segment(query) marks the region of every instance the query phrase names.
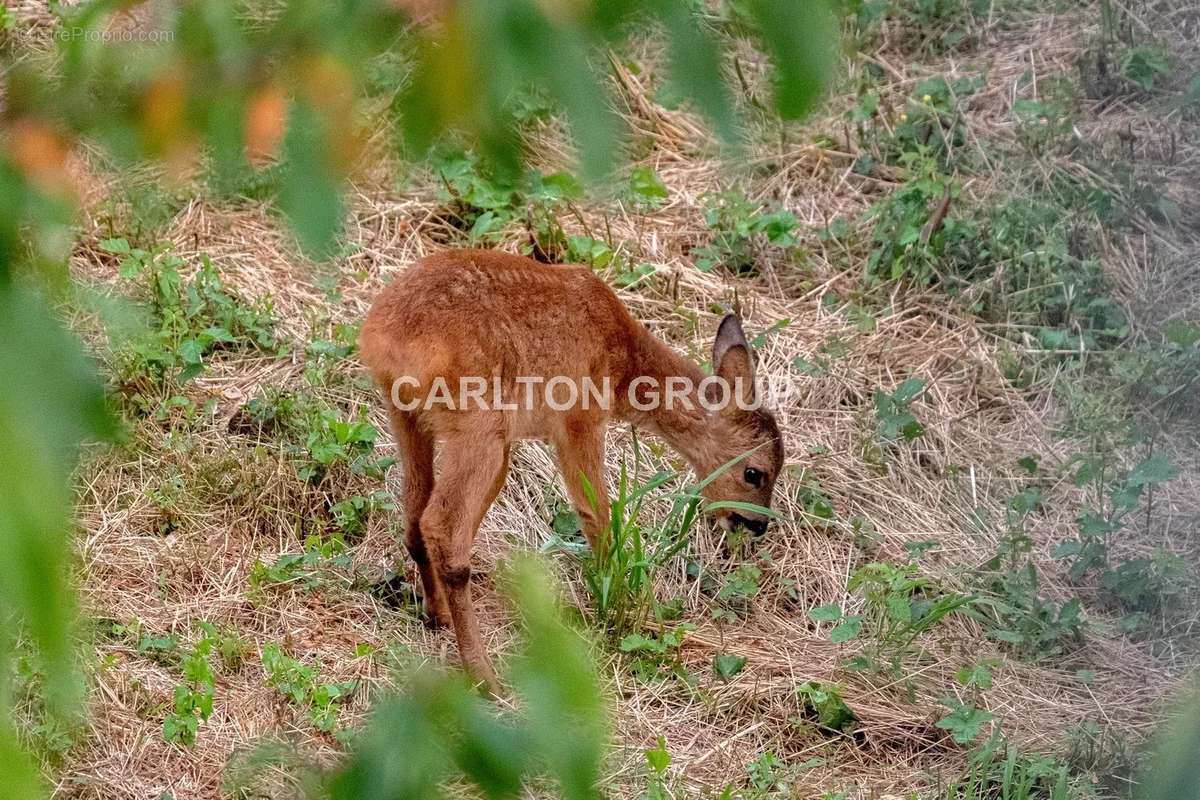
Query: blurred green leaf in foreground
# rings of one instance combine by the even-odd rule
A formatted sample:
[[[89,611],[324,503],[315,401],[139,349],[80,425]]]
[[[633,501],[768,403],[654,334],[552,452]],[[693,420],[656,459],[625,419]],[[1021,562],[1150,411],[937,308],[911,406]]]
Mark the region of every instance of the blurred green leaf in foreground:
[[[33,766],[17,746],[9,700],[10,655],[18,639],[36,645],[37,669],[43,677],[43,699],[47,713],[60,716],[71,712],[81,699],[72,650],[73,593],[66,576],[67,533],[70,523],[73,498],[69,482],[81,439],[101,436],[109,429],[100,385],[78,343],[58,324],[37,296],[15,285],[0,272],[0,376],[0,662],[0,781],[5,797],[17,800],[41,796]]]
[[[525,154],[522,140],[523,97],[544,96],[568,124],[583,174],[594,180],[607,175],[620,148],[624,128],[608,86],[609,55],[635,37],[662,41],[668,94],[702,114],[726,143],[740,141],[740,116],[725,70],[736,37],[750,38],[767,55],[777,114],[785,119],[798,119],[817,102],[836,49],[836,24],[829,1],[748,0],[731,35],[719,35],[721,23],[687,0],[629,0],[547,4],[533,0],[465,0],[443,3],[387,2],[380,0],[297,0],[280,5],[207,0],[179,5],[172,15],[149,24],[166,26],[148,41],[106,40],[104,30],[125,23],[126,3],[101,0],[61,10],[64,35],[58,53],[35,52],[5,65],[9,128],[24,130],[12,151],[22,172],[50,182],[69,183],[62,163],[73,138],[95,142],[119,163],[158,160],[176,177],[206,172],[217,190],[236,191],[238,177],[282,158],[278,202],[306,253],[327,258],[343,217],[340,193],[378,123],[378,98],[388,99],[385,115],[395,120],[406,157],[421,160],[432,145],[452,138],[478,149],[498,167],[516,171]],[[416,21],[406,18],[406,7],[435,7]]]
[[[376,702],[373,720],[357,742],[348,761],[324,780],[324,796],[330,800],[412,800],[441,797],[440,784],[454,777],[475,785],[486,798],[519,798],[524,780],[543,774],[558,784],[559,796],[573,800],[598,798],[596,787],[608,737],[607,714],[586,640],[562,621],[561,608],[551,577],[533,558],[518,558],[505,574],[510,599],[522,622],[521,645],[509,661],[509,680],[516,692],[517,713],[503,716],[468,685],[463,677],[428,668],[419,672],[402,695]]]

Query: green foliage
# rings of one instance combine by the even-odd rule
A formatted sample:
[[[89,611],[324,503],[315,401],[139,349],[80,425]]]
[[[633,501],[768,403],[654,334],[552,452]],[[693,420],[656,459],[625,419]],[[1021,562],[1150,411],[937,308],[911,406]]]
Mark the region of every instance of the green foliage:
[[[854,171],[872,176],[878,163],[900,165],[909,180],[944,176],[960,159],[966,136],[963,105],[982,84],[981,78],[969,76],[951,80],[941,75],[918,81],[897,118],[887,119],[880,111],[880,97],[870,83],[860,87],[858,103],[849,113],[849,121],[854,123],[863,153],[854,164]]]
[[[997,551],[972,577],[978,594],[974,609],[981,613],[994,638],[1009,645],[1018,655],[1035,660],[1051,659],[1078,645],[1086,624],[1080,601],[1076,597],[1060,603],[1040,595],[1038,573],[1032,553],[1033,542],[1026,529],[1030,517],[1037,512],[1042,502],[1041,491],[1028,486],[1011,498],[1005,512],[1005,523]],[[980,516],[978,521],[986,526],[988,521]]]
[[[365,797],[441,798],[443,783],[454,778],[475,787],[485,799],[522,797],[522,783],[546,776],[557,782],[558,795],[568,800],[595,800],[607,732],[605,701],[584,639],[563,622],[557,595],[547,571],[530,561],[519,559],[504,583],[521,620],[521,642],[509,662],[509,678],[519,697],[517,714],[502,715],[472,691],[464,679],[427,669],[417,670],[403,694],[377,702],[369,728],[355,740],[349,760],[323,779],[320,796],[332,800],[358,800]]]
[[[345,699],[351,696],[357,687],[356,681],[330,683],[319,681],[320,665],[307,665],[284,654],[277,644],[267,644],[262,649],[262,663],[267,675],[267,683],[292,704],[305,710],[310,723],[318,730],[329,733],[335,729],[340,708]]]
[[[785,250],[795,247],[798,222],[793,214],[781,208],[766,209],[748,200],[740,193],[731,191],[708,196],[704,214],[705,224],[714,232],[709,243],[692,251],[697,269],[707,273],[721,266],[735,274],[757,271],[761,257],[767,247]]]
[[[661,523],[647,529],[642,520],[646,502],[655,490],[663,486],[675,476],[661,471],[640,485],[633,482],[622,464],[615,497],[611,503],[610,527],[600,552],[591,554],[584,567],[584,576],[595,607],[595,618],[602,628],[618,636],[638,631],[658,606],[654,593],[654,582],[659,570],[687,545],[687,537],[698,517],[701,484],[673,495],[671,509]]]
[[[746,664],[746,658],[738,655],[723,653],[717,653],[713,659],[713,672],[723,681],[729,681],[740,672],[743,670]]]
[[[872,635],[865,648],[849,664],[853,669],[888,670],[894,676],[899,677],[904,660],[919,654],[911,649],[916,640],[950,614],[962,611],[975,600],[971,595],[945,591],[931,580],[919,575],[917,565],[878,562],[865,565],[852,573],[847,590],[863,595],[865,606],[861,621]]]
[[[733,571],[724,577],[715,598],[720,606],[713,611],[714,618],[733,622],[748,615],[753,598],[757,596],[761,590],[762,570],[756,563],[739,563]]]
[[[858,719],[841,696],[841,691],[838,686],[818,683],[809,681],[799,685],[796,690],[806,719],[829,733],[846,733]]]
[[[366,496],[356,495],[341,501],[330,507],[330,514],[333,522],[342,539],[348,541],[356,539],[365,532],[367,523],[372,514],[381,511],[387,512],[396,510],[392,494],[385,490],[378,490]]]
[[[315,326],[313,337],[306,344],[304,350],[305,360],[304,379],[311,387],[338,387],[347,383],[352,372],[348,367],[347,360],[356,352],[360,326],[356,324],[338,323]]]
[[[213,659],[218,658],[221,669],[235,671],[241,667],[244,645],[236,633],[221,630],[209,622],[201,621],[195,625],[202,634],[184,654],[179,653],[180,637],[175,634],[160,636],[142,634],[138,639],[137,649],[139,653],[160,663],[180,670],[184,679],[173,688],[173,707],[163,720],[162,734],[165,741],[194,745],[200,725],[206,723],[212,713],[216,680],[216,672]]]
[[[180,639],[177,634],[172,633],[165,636],[157,636],[149,634],[143,634],[138,638],[137,649],[138,653],[160,663],[170,663],[175,659]]]
[[[901,158],[913,169],[913,176],[867,212],[866,219],[872,226],[873,251],[867,261],[867,275],[872,281],[905,279],[920,284],[929,284],[939,277],[939,265],[968,246],[975,236],[975,226],[950,214],[948,210],[960,188],[949,178],[942,175],[924,154],[913,156],[906,155]]]
[[[0,340],[16,344],[0,350],[0,481],[0,545],[5,555],[0,561],[0,602],[5,610],[5,624],[0,627],[0,751],[7,796],[19,800],[40,796],[39,780],[27,756],[21,750],[11,723],[8,685],[11,680],[11,656],[16,638],[21,635],[39,665],[43,698],[51,718],[78,707],[79,685],[72,655],[72,623],[75,602],[65,575],[66,536],[72,505],[70,479],[82,440],[107,436],[111,431],[101,388],[77,342],[59,327],[41,298],[7,280],[7,264],[0,259]]]
[[[968,744],[979,736],[982,731],[984,725],[995,717],[992,713],[977,708],[972,704],[963,704],[955,697],[945,697],[939,702],[950,709],[950,713],[943,717],[936,723],[936,727],[948,731],[957,744]]]
[[[656,747],[645,751],[645,757],[648,770],[647,789],[640,795],[639,800],[668,800],[672,797],[667,784],[667,769],[672,761],[666,746],[665,739],[660,735],[657,740]]]
[[[857,637],[861,631],[864,615],[846,615],[839,604],[833,603],[811,608],[808,616],[816,622],[834,622],[839,623],[829,631],[830,642],[838,643],[844,643]]]
[[[1019,141],[1034,155],[1039,156],[1065,151],[1077,142],[1074,132],[1076,95],[1077,91],[1073,83],[1065,79],[1038,81],[1035,88],[1031,79],[1029,90],[1036,88],[1035,98],[1020,98],[1013,101],[1012,111],[1019,125],[1017,132]]]
[[[630,666],[635,676],[643,682],[653,682],[675,677],[687,684],[695,683],[695,679],[685,668],[680,657],[680,649],[688,633],[696,627],[688,622],[672,628],[662,630],[656,633],[631,633],[622,638],[619,644],[620,651],[631,656]]]
[[[991,669],[1000,663],[995,659],[986,659],[960,668],[955,675],[955,680],[964,687],[979,690],[985,690],[990,689],[993,683]]]
[[[381,481],[385,471],[394,462],[394,458],[378,456],[374,448],[379,431],[367,421],[366,410],[360,407],[354,419],[345,419],[341,411],[330,406],[313,393],[287,390],[269,390],[261,397],[252,399],[245,407],[249,420],[263,431],[274,434],[281,438],[288,453],[294,460],[299,478],[318,484],[333,470],[340,468]]]
[[[786,788],[779,785],[780,776],[778,774],[782,765],[772,751],[766,751],[754,761],[747,765],[746,771],[749,778],[751,788],[760,793],[772,792],[778,789]]]
[[[530,256],[544,262],[585,264],[598,271],[606,271],[618,286],[627,287],[641,282],[655,271],[652,265],[634,263],[608,242],[590,235],[568,235],[561,225],[562,218],[579,215],[574,204],[584,190],[571,174],[564,172],[545,174],[531,170],[516,178],[502,175],[492,166],[469,151],[444,150],[433,153],[431,164],[443,184],[438,196],[444,203],[442,214],[455,243],[473,246],[499,244],[511,238],[517,229],[523,230],[528,243],[522,249]],[[628,195],[635,206],[647,209],[657,206],[669,194],[658,175],[647,168],[636,168],[631,172]]]
[[[1154,754],[1146,763],[1139,780],[1138,800],[1171,800],[1179,798],[1200,796],[1200,763],[1195,756],[1200,749],[1200,683],[1193,678],[1183,691],[1173,709],[1174,718],[1156,732]]]
[[[885,443],[891,444],[897,442],[902,438],[906,441],[912,441],[920,437],[924,429],[910,409],[911,404],[923,394],[927,384],[923,378],[913,377],[907,379],[890,394],[881,389],[875,390],[876,420],[878,437]]]
[[[300,553],[282,553],[269,565],[257,560],[251,570],[249,578],[252,594],[257,598],[266,588],[296,584],[309,591],[319,588],[329,572],[336,569],[347,570],[351,565],[351,558],[346,552],[346,544],[339,534],[327,539],[314,534],[306,537],[304,551]]]
[[[198,641],[181,662],[185,682],[175,685],[173,692],[173,710],[164,720],[162,730],[163,738],[169,742],[180,742],[189,746],[194,744],[199,725],[207,721],[212,712],[215,689],[215,676],[208,658],[214,649],[214,641],[206,636]]]
[[[1110,555],[1114,538],[1141,509],[1143,496],[1151,494],[1153,487],[1171,480],[1178,473],[1163,455],[1150,455],[1131,468],[1122,468],[1100,439],[1093,439],[1092,450],[1075,458],[1075,485],[1091,487],[1094,504],[1083,508],[1077,520],[1077,537],[1062,542],[1055,548],[1054,557],[1066,561],[1070,578],[1078,583],[1090,574],[1097,574],[1100,586],[1110,600],[1135,615],[1160,610],[1170,598],[1183,590],[1187,568],[1182,559],[1160,550],[1151,557],[1135,557],[1116,564],[1111,564]],[[1132,616],[1127,620],[1135,630],[1138,625],[1138,616]],[[1145,510],[1148,519],[1152,511],[1151,500],[1147,499]]]
[[[1068,767],[1053,757],[1023,754],[1014,744],[1006,742],[997,729],[986,742],[971,754],[967,768],[936,796],[941,800],[990,800],[1001,797],[1005,800],[1083,800],[1094,796],[1089,787],[1081,785],[1071,779]]]
[[[1169,52],[1160,47],[1151,45],[1140,45],[1131,48],[1125,52],[1121,60],[1121,74],[1146,92],[1153,92],[1156,87],[1170,79],[1173,65]]]
[[[651,4],[596,4],[569,15],[549,15],[533,2],[507,0],[502,4],[475,2],[462,5],[435,42],[432,34],[420,38],[413,80],[401,95],[405,132],[413,152],[422,152],[440,131],[451,129],[465,130],[498,163],[515,163],[517,151],[512,97],[529,86],[547,94],[563,112],[580,147],[583,172],[596,177],[606,169],[615,145],[617,121],[588,54],[616,44],[634,27],[644,30],[651,20],[664,32],[670,57],[670,81],[675,95],[689,99],[726,138],[734,138],[736,124],[729,89],[720,75],[722,44],[695,17],[691,4],[680,0]],[[754,19],[763,23],[755,28],[774,59],[778,83],[777,106],[782,115],[792,119],[805,111],[817,95],[815,79],[831,55],[829,41],[817,32],[830,32],[824,3],[801,14],[784,14],[769,1],[750,5]],[[476,53],[488,53],[486,61],[476,57]]]
[[[805,520],[811,524],[821,527],[835,518],[835,511],[832,501],[824,492],[817,478],[806,472],[799,488],[797,498],[803,508]]]
[[[518,225],[525,228],[531,238],[531,253],[545,261],[561,261],[566,245],[566,236],[558,220],[570,212],[570,203],[581,195],[583,189],[570,173],[558,172],[546,175],[533,171],[516,178],[498,173],[494,166],[471,151],[445,148],[431,154],[430,165],[441,181],[439,199],[446,204],[444,213],[451,228],[459,230],[462,244],[475,245],[500,243]]]
[[[884,22],[900,28],[900,45],[910,51],[925,51],[929,53],[939,53],[966,48],[974,44],[976,27],[975,18],[977,14],[987,14],[989,5],[979,0],[847,0],[844,5],[856,27],[858,38],[865,43],[870,42],[880,35]]]
[[[630,174],[628,193],[635,205],[646,208],[655,208],[661,205],[670,195],[669,191],[657,172],[650,168],[642,166],[634,168]]]
[[[118,270],[122,278],[136,281],[147,324],[127,337],[115,340],[112,369],[119,389],[138,411],[146,412],[158,409],[169,395],[205,369],[205,363],[223,353],[256,352],[279,353],[283,346],[275,335],[270,303],[247,304],[227,290],[216,268],[206,256],[201,256],[201,264],[190,280],[181,274],[188,264],[163,246],[147,250],[130,245],[124,238],[101,241],[101,249],[119,258]]]

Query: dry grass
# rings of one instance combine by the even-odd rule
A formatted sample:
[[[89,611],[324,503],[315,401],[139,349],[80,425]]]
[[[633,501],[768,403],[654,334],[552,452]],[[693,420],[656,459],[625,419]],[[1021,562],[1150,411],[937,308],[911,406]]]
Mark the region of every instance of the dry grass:
[[[682,558],[660,579],[659,597],[685,596],[685,618],[699,626],[683,647],[683,662],[700,678],[699,691],[637,682],[604,654],[617,731],[610,772],[615,796],[634,796],[641,781],[642,750],[665,736],[682,797],[720,788],[767,749],[791,765],[819,756],[825,761],[795,778],[794,797],[854,786],[863,798],[896,795],[934,785],[961,767],[964,752],[933,726],[957,668],[1000,651],[969,618],[950,618],[922,641],[925,655],[909,664],[911,683],[868,678],[839,668],[854,645],[832,645],[806,611],[822,603],[860,603],[846,594],[847,576],[868,559],[905,559],[905,543],[937,539],[923,566],[951,585],[995,550],[996,531],[976,531],[969,521],[980,506],[998,517],[1021,479],[1014,462],[1028,453],[1059,466],[1072,450],[1048,431],[1058,412],[1044,379],[1032,392],[1015,389],[997,367],[998,335],[932,294],[899,292],[871,330],[861,330],[829,296],[849,296],[862,269],[810,236],[805,270],[766,256],[758,276],[734,278],[695,270],[688,250],[707,241],[700,198],[732,180],[694,119],[655,106],[645,87],[649,78],[617,70],[622,110],[655,146],[646,159],[672,191],[666,206],[647,214],[614,201],[582,201],[577,210],[589,229],[608,231],[631,257],[657,267],[652,282],[620,294],[638,318],[681,350],[704,359],[718,318],[711,308],[739,300],[752,334],[790,320],[760,351],[759,374],[791,395],[777,410],[791,469],[776,492],[783,519],[756,553],[763,570],[761,590],[737,625],[712,621],[713,601],[685,576]],[[218,798],[226,768],[265,741],[283,740],[307,759],[334,760],[340,748],[266,686],[257,651],[272,641],[303,661],[319,661],[327,680],[360,680],[363,686],[342,716],[348,726],[363,718],[369,689],[389,684],[389,650],[452,664],[457,656],[451,634],[427,632],[409,608],[391,608],[363,588],[395,566],[413,572],[401,550],[397,514],[376,514],[351,552],[355,581],[334,572],[314,591],[286,587],[253,592],[248,578],[254,563],[303,549],[307,518],[322,515],[327,501],[379,488],[361,477],[338,473],[316,487],[302,482],[278,445],[230,423],[264,387],[303,384],[301,359],[224,359],[188,387],[189,397],[213,403],[211,417],[167,435],[161,422],[140,423],[129,446],[92,456],[80,474],[79,582],[89,614],[191,639],[196,619],[235,629],[248,646],[245,665],[218,678],[214,713],[191,749],[163,742],[159,728],[178,673],[144,658],[127,639],[98,639],[89,731],[57,772],[58,796],[88,798]],[[248,297],[271,297],[283,332],[300,344],[320,322],[360,320],[376,292],[415,259],[443,248],[446,234],[432,180],[396,189],[394,165],[382,156],[363,171],[353,193],[347,256],[324,268],[298,258],[278,220],[263,205],[215,205],[198,192],[175,216],[163,237],[185,258],[208,253],[230,285]],[[1135,741],[1153,728],[1165,696],[1196,660],[1187,650],[1133,643],[1101,624],[1072,658],[1036,666],[1006,657],[983,701],[1011,737],[1031,749],[1058,749],[1066,729],[1092,719]],[[1190,195],[1200,161],[1194,135],[1177,116],[1132,102],[1090,111],[1079,125],[1082,139],[1112,150],[1126,146],[1115,132],[1133,130],[1134,168],[1164,175],[1184,214],[1174,227],[1138,220],[1133,232],[1107,232],[1106,264],[1122,301],[1148,323],[1196,312],[1197,205]],[[923,76],[987,69],[985,85],[967,106],[968,147],[1012,139],[1011,102],[1025,90],[1021,75],[1069,74],[1096,34],[1091,10],[1047,14],[1009,27],[979,19],[976,49],[910,66],[899,43],[886,42],[871,59],[890,76],[894,104]],[[810,230],[863,210],[892,185],[852,174],[853,144],[814,146],[791,141],[757,148],[737,178],[751,197],[781,201]],[[485,521],[476,546],[478,601],[488,648],[502,655],[512,642],[512,621],[487,578],[507,551],[547,545],[551,499],[561,496],[552,460],[540,445],[528,444],[517,450],[508,485]],[[918,374],[929,381],[930,392],[916,407],[927,433],[877,467],[862,458],[873,424],[872,393]],[[1160,544],[1195,559],[1200,473],[1192,469],[1160,493],[1155,529],[1122,545],[1134,551]],[[854,738],[828,740],[797,727],[796,684],[806,680],[837,683],[862,724]],[[1048,503],[1031,527],[1049,595],[1064,598],[1072,592],[1047,553],[1072,530],[1080,492],[1064,480],[1047,488]],[[1200,9],[1164,6],[1137,17],[1182,52]],[[76,274],[97,284],[113,284],[116,270],[93,246],[102,233],[96,226],[75,258]],[[805,377],[790,365],[836,337],[847,349],[826,375]],[[808,519],[796,494],[805,477],[815,478],[836,509],[836,522]],[[724,574],[735,568],[712,532],[702,531],[689,557]],[[321,391],[345,409],[374,405],[374,395],[359,383],[344,381]],[[1008,192],[1009,173],[998,163],[967,183],[972,198]],[[709,664],[717,651],[744,655],[748,667],[727,685],[714,679]],[[151,495],[174,478],[184,489],[169,532]],[[845,101],[837,93],[807,129],[837,134]],[[588,607],[577,565],[556,556],[572,604]],[[856,545],[850,522],[857,514],[872,521],[879,540],[872,554]],[[567,161],[556,131],[546,128],[537,149],[548,164]],[[628,452],[629,432],[618,428],[610,436],[612,469]],[[280,772],[264,779],[278,798],[300,791]],[[341,295],[334,299],[317,284],[330,269]],[[1081,667],[1096,671],[1088,685],[1075,678]],[[359,643],[372,645],[375,656],[355,657]],[[656,455],[648,468],[680,464]],[[1176,461],[1195,467],[1194,456],[1181,450]]]

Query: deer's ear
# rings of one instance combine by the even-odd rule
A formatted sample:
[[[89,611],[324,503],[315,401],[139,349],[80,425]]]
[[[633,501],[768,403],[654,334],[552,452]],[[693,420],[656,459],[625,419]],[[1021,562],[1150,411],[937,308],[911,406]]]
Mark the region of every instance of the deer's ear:
[[[712,364],[713,373],[726,381],[743,407],[753,405],[756,395],[754,367],[749,345],[746,339],[737,315],[729,314],[724,317],[718,329],[714,343]]]

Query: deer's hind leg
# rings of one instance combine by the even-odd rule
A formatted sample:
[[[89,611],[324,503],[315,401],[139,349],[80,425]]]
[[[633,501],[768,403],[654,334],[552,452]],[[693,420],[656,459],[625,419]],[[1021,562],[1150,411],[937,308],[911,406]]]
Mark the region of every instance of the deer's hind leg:
[[[421,430],[411,413],[392,408],[390,412],[390,422],[401,456],[403,475],[402,501],[404,506],[406,547],[417,567],[421,578],[424,603],[429,625],[437,627],[452,625],[452,619],[445,589],[435,567],[421,524],[421,520],[434,487],[434,439],[426,432]]]
[[[597,554],[604,553],[608,546],[610,515],[604,464],[604,425],[584,420],[569,420],[560,435],[553,438],[556,456],[569,498],[580,522],[581,528],[593,552]]]
[[[492,695],[499,693],[499,686],[483,643],[471,597],[471,575],[470,558],[473,541],[483,517],[502,487],[507,474],[509,449],[500,436],[458,436],[444,442],[443,468],[421,521],[427,544],[431,549],[434,564],[447,593],[449,607],[464,668]]]

